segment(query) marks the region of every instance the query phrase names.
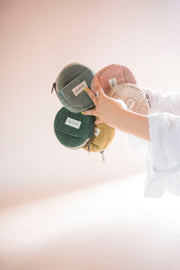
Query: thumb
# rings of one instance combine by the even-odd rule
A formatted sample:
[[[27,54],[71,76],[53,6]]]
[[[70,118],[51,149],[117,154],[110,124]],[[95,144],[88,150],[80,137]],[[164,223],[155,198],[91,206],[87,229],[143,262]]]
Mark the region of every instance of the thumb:
[[[98,118],[95,122],[95,126],[96,125],[103,123],[103,120],[99,118],[99,120]]]
[[[98,116],[96,110],[94,109],[90,110],[88,110],[84,112],[81,113],[84,115],[89,115]]]

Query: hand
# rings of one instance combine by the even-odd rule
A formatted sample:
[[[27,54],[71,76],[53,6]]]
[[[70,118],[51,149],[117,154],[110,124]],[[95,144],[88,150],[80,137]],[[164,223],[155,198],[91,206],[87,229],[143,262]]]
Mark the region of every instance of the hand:
[[[96,125],[104,122],[110,126],[118,129],[126,133],[131,134],[146,140],[150,141],[150,139],[148,117],[134,112],[127,109],[127,107],[123,100],[118,100],[108,97],[104,92],[101,86],[97,77],[95,77],[95,89],[91,89],[87,88],[86,91],[89,96],[95,104],[95,108],[87,111],[82,114],[87,115],[93,115],[98,117],[99,119],[95,121]],[[97,93],[98,97],[94,94]]]
[[[119,126],[119,122],[122,117],[121,114],[123,114],[123,112],[127,110],[127,107],[123,100],[118,100],[108,97],[104,92],[101,86],[97,77],[94,77],[94,81],[95,89],[92,89],[86,88],[86,91],[89,96],[95,104],[95,108],[82,113],[85,115],[93,115],[98,117],[99,118],[95,122],[96,125],[104,122],[110,126],[116,128],[120,127]],[[95,93],[97,93],[99,97],[96,97]]]

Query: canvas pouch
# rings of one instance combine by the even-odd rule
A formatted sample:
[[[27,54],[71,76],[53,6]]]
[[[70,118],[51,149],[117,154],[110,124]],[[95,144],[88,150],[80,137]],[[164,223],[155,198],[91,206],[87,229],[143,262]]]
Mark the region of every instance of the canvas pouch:
[[[118,85],[110,90],[107,94],[109,96],[116,99],[122,99],[125,103],[126,104],[128,109],[135,112],[143,115],[147,115],[150,113],[150,109],[151,105],[149,99],[149,97],[145,91],[139,87],[133,84],[127,83],[123,84]]]
[[[74,113],[63,107],[57,113],[55,117],[54,124],[54,128],[55,134],[59,142],[63,145],[69,148],[73,149],[77,149],[81,148],[87,144],[92,137],[93,139],[94,133],[94,123],[95,117],[93,116],[86,116],[80,113]]]
[[[97,74],[95,75],[98,79],[105,94],[108,94],[108,91],[119,84],[128,83],[136,84],[136,81],[134,76],[130,69],[123,65],[113,64],[109,65],[104,67],[104,68],[97,72]],[[95,87],[96,85],[93,78],[91,85],[91,89],[95,91],[96,91]]]
[[[94,135],[90,142],[89,146],[87,146],[87,145],[83,147],[84,150],[92,152],[100,152],[106,149],[112,141],[115,135],[115,129],[111,127],[104,123],[100,123],[102,124],[95,125],[94,131]]]
[[[92,79],[94,78],[95,72],[84,65],[82,65],[78,63],[71,63],[63,68],[60,72],[56,79],[55,83],[53,83],[52,89],[52,93],[54,89],[55,91],[57,96],[61,102],[68,110],[76,113],[85,111],[93,108],[94,104],[88,95],[85,91],[83,91],[86,87],[90,88],[91,86]]]

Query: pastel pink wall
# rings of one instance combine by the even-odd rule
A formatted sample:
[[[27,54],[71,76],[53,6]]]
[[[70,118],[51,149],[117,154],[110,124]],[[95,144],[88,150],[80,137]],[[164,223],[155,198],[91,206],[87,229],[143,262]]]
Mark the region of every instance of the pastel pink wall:
[[[80,62],[90,67],[96,71],[108,64],[117,63],[125,65],[132,69],[139,85],[145,86],[164,91],[179,91],[180,85],[179,77],[180,65],[180,55],[179,50],[180,46],[179,13],[180,6],[178,1],[122,1],[118,0],[104,1],[55,1],[31,0],[27,1],[19,0],[5,0],[0,2],[0,16],[1,20],[0,27],[1,34],[0,51],[1,67],[0,118],[1,122],[0,145],[0,188],[2,192],[19,190],[23,192],[30,190],[50,188],[67,189],[88,183],[122,177],[145,169],[145,156],[138,155],[129,147],[127,135],[118,132],[114,141],[106,152],[107,165],[102,165],[100,155],[96,154],[87,155],[85,151],[71,151],[60,145],[55,137],[53,129],[54,116],[61,106],[56,96],[50,94],[51,85],[59,72],[65,65],[71,62]]]

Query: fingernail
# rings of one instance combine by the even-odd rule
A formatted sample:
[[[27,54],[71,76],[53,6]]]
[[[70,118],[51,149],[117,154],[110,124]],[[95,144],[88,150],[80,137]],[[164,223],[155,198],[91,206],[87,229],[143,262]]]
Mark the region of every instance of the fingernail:
[[[84,112],[82,112],[80,113],[84,115]]]
[[[87,91],[87,87],[86,88],[85,86],[84,91]]]

